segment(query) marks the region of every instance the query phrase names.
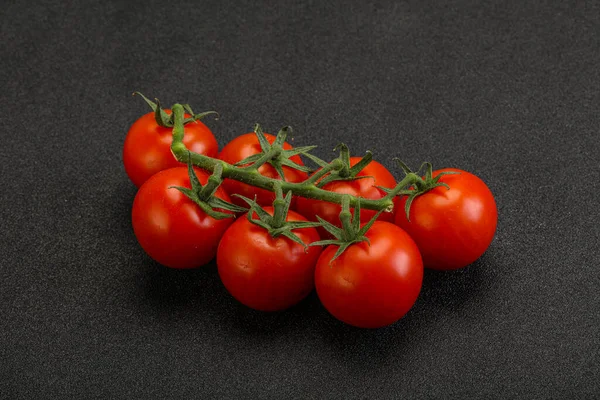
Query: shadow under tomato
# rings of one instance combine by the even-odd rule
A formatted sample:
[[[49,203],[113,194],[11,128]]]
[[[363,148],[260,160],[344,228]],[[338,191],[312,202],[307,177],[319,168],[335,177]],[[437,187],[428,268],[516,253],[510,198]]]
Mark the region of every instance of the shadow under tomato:
[[[232,297],[229,293],[225,293],[223,301],[229,304],[228,310],[220,315],[221,323],[227,325],[231,332],[240,336],[249,336],[265,338],[272,337],[283,337],[290,334],[296,335],[302,332],[312,329],[315,311],[320,305],[314,289],[306,298],[299,303],[285,310],[272,312],[265,312],[252,309],[240,303]]]
[[[182,319],[193,320],[208,314],[214,317],[214,312],[218,311],[221,306],[221,298],[227,293],[223,293],[215,264],[212,263],[196,269],[182,270],[167,268],[155,262],[144,254],[147,259],[147,268],[139,277],[138,286],[143,308],[157,314],[157,316],[165,315],[170,316],[177,315]]]
[[[462,269],[451,271],[440,271],[425,269],[423,284],[419,298],[420,306],[424,311],[431,310],[438,308],[443,308],[445,312],[457,311],[462,307],[469,302],[474,301],[481,296],[485,295],[495,283],[496,279],[494,266],[487,254],[485,254],[472,264]]]
[[[325,344],[333,348],[332,354],[342,359],[349,370],[361,371],[366,367],[374,367],[390,362],[392,357],[396,363],[411,347],[411,342],[418,341],[423,337],[430,334],[427,328],[440,314],[446,316],[450,313],[459,311],[470,302],[484,296],[495,282],[495,273],[489,259],[485,256],[464,269],[453,271],[437,271],[426,269],[421,293],[413,308],[401,319],[392,325],[377,329],[361,329],[344,324],[328,314],[323,306],[317,314],[315,324],[319,324],[319,331]]]

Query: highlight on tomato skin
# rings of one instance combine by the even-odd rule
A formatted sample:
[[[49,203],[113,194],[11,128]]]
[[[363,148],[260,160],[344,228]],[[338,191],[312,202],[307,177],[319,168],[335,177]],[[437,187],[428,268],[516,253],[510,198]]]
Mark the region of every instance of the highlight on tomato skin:
[[[375,200],[380,199],[387,194],[376,186],[386,187],[390,189],[396,187],[396,180],[386,167],[373,159],[368,165],[357,174],[358,179],[347,181],[341,180],[328,183],[323,186],[322,189],[343,194],[349,194],[358,197]],[[317,216],[337,226],[341,226],[339,216],[341,209],[341,205],[318,200],[298,197],[296,201],[295,210],[305,216],[308,220],[317,221]],[[365,209],[361,209],[360,216],[361,223],[365,223],[375,216],[377,211]],[[378,220],[393,222],[394,218],[394,214],[389,212],[384,212],[379,215]],[[353,166],[360,161],[363,157],[350,157],[350,166]],[[331,236],[324,229],[318,228],[319,233],[323,239]]]
[[[137,119],[127,133],[123,147],[122,157],[126,173],[130,179],[138,188],[153,175],[163,170],[186,165],[177,161],[171,152],[172,128],[162,127],[156,123],[154,112],[150,112]],[[205,124],[198,120],[186,124],[183,143],[190,151],[212,157],[216,157],[218,153],[218,143],[212,132]],[[188,114],[184,114],[185,119],[192,116]],[[166,109],[167,114],[171,114],[171,110]]]
[[[217,263],[219,276],[227,291],[238,301],[248,307],[261,311],[281,311],[299,303],[314,289],[314,269],[322,249],[318,246],[311,246],[306,249],[301,245],[284,236],[271,237],[268,231],[252,223],[244,216],[240,216],[223,235],[217,251]],[[294,229],[294,233],[307,245],[320,239],[315,228],[308,228]],[[289,211],[286,221],[307,221],[304,217],[293,211]],[[265,211],[272,215],[273,207],[264,207]]]
[[[451,168],[433,171],[434,178],[443,172],[456,172],[441,177],[439,181],[448,185],[450,189],[440,186],[416,197],[410,207],[410,220],[408,220],[404,211],[406,196],[397,201],[395,223],[406,231],[413,238],[420,250],[426,268],[438,270],[454,270],[468,266],[481,257],[491,244],[495,234],[498,216],[496,203],[492,192],[480,178],[466,171]]]
[[[389,222],[376,221],[366,234],[370,242],[362,241],[351,245],[335,260],[331,261],[338,249],[336,245],[328,246],[319,257],[315,271],[315,285],[318,296],[325,308],[336,318],[350,325],[361,328],[380,328],[394,323],[403,317],[415,304],[421,289],[423,278],[423,262],[417,246],[407,233],[399,227]]]
[[[197,268],[208,263],[215,257],[219,241],[226,230],[233,222],[234,218],[216,219],[209,216],[196,204],[173,186],[191,188],[187,167],[178,167],[162,171],[154,175],[141,186],[135,197],[132,210],[132,222],[134,233],[140,245],[149,256],[159,263],[167,267],[179,269]],[[209,175],[199,168],[193,168],[201,184],[207,184]],[[215,194],[219,198],[229,202],[230,198],[224,190],[219,187]]]
[[[261,153],[262,150],[256,134],[252,132],[241,135],[228,142],[219,153],[218,158],[230,164],[234,164],[252,155]],[[276,197],[273,192],[231,179],[225,179],[223,185],[228,193],[233,194],[239,194],[251,199],[256,198],[257,203],[262,206],[270,206]],[[286,182],[299,183],[307,179],[307,173],[285,166],[282,167]],[[275,179],[281,179],[275,168],[267,163],[258,168],[258,172],[264,176]],[[237,205],[242,206],[246,206],[244,201],[232,195],[232,202]],[[299,155],[291,156],[290,160],[300,165],[304,165]],[[264,132],[267,141],[271,144],[275,141],[276,136]],[[288,142],[284,142],[283,147],[284,151],[294,149]]]

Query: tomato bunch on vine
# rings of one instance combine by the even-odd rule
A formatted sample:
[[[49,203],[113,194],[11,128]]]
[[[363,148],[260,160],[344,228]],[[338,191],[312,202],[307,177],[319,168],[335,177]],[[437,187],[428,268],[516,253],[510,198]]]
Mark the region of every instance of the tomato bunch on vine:
[[[409,311],[418,298],[422,285],[424,269],[453,270],[466,267],[479,258],[491,244],[497,226],[497,209],[493,194],[482,180],[472,173],[455,168],[435,169],[426,161],[416,172],[397,159],[403,177],[399,180],[368,151],[361,157],[353,155],[344,143],[335,147],[340,155],[328,162],[312,154],[316,146],[293,147],[286,140],[292,128],[284,127],[275,135],[265,133],[257,123],[253,132],[242,134],[223,146],[220,153],[217,139],[202,120],[217,113],[211,111],[196,114],[188,104],[175,104],[168,109],[138,93],[153,110],[135,121],[127,134],[123,148],[124,167],[131,181],[139,188],[132,206],[132,226],[138,242],[149,256],[166,267],[178,269],[199,268],[215,260],[221,280],[231,295],[246,306],[263,311],[281,311],[301,302],[314,288],[323,305],[334,317],[355,327],[376,328],[395,323]]]

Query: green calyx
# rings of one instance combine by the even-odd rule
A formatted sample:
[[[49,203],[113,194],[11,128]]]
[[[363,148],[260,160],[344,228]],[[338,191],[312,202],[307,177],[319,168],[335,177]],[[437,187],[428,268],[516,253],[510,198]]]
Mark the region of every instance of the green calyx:
[[[254,132],[258,139],[262,151],[237,162],[234,166],[243,166],[243,169],[250,170],[255,170],[266,163],[270,164],[277,172],[282,179],[285,179],[283,168],[284,166],[304,172],[311,172],[310,168],[298,164],[290,158],[300,154],[306,154],[318,146],[309,146],[299,147],[289,150],[284,150],[283,146],[287,138],[288,133],[292,131],[292,128],[288,126],[282,128],[278,133],[273,143],[269,143],[259,123],[255,124]]]
[[[246,212],[245,208],[235,205],[215,196],[215,193],[222,182],[222,166],[219,164],[216,165],[213,172],[205,185],[201,184],[193,168],[192,162],[188,161],[188,173],[190,180],[191,188],[176,186],[171,187],[180,191],[201,208],[206,214],[215,219],[233,218],[236,212]],[[231,213],[216,210],[222,210],[231,211]]]
[[[396,158],[395,160],[407,176],[412,176],[416,177],[412,183],[413,188],[398,194],[403,194],[408,196],[405,205],[405,211],[407,220],[410,221],[410,208],[415,198],[437,187],[442,186],[449,190],[450,188],[447,184],[439,181],[444,175],[459,174],[459,172],[452,172],[448,171],[439,173],[434,179],[433,174],[433,168],[431,162],[424,162],[415,173],[402,161]],[[425,170],[424,175],[423,174],[422,170]]]
[[[292,199],[292,194],[289,190],[284,198],[281,183],[275,183],[274,188],[276,197],[273,203],[273,216],[266,211],[254,200],[249,199],[241,195],[236,194],[234,195],[244,200],[249,206],[247,217],[250,222],[268,231],[269,235],[274,238],[283,236],[303,246],[306,252],[309,247],[292,230],[320,226],[319,222],[297,221],[287,221],[287,217]],[[256,213],[257,218],[253,217]]]
[[[339,150],[340,155],[330,163],[328,163],[312,155],[305,155],[322,168],[311,177],[316,182],[316,186],[320,188],[333,181],[362,179],[360,178],[367,178],[367,176],[361,177],[357,177],[357,174],[365,168],[372,160],[372,153],[368,150],[365,156],[357,163],[352,167],[350,163],[350,152],[348,147],[345,143],[340,143],[334,149],[334,151]],[[325,177],[321,179],[324,175]]]
[[[155,119],[157,124],[162,127],[169,128],[173,128],[175,124],[174,118],[174,114],[172,112],[170,115],[161,108],[159,100],[155,98],[156,102],[154,102],[149,99],[140,92],[134,92],[133,95],[137,95],[141,96],[144,101],[151,107],[155,114]],[[189,104],[183,104],[182,106],[187,113],[191,115],[191,117],[184,118],[183,123],[185,124],[196,121],[200,120],[208,115],[214,114],[218,120],[219,114],[214,111],[209,111],[201,113],[195,114]]]
[[[370,244],[369,240],[365,235],[377,219],[383,210],[381,210],[366,224],[361,227],[360,216],[360,197],[354,208],[354,215],[350,211],[350,195],[344,195],[342,202],[342,210],[339,215],[342,227],[338,227],[323,219],[318,216],[317,217],[325,230],[335,237],[335,239],[323,240],[312,243],[311,246],[324,245],[337,245],[339,247],[330,262],[332,262],[337,258],[352,244],[366,241]]]

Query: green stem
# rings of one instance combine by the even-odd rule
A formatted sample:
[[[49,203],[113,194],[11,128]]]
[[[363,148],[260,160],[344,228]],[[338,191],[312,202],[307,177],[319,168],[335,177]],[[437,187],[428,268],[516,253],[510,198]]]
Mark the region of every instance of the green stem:
[[[310,184],[314,184],[325,175],[333,170],[339,170],[344,166],[340,159],[336,158],[330,163],[316,172],[310,177],[302,183]]]
[[[272,227],[276,229],[282,227],[284,223],[287,216],[286,202],[283,197],[283,193],[280,184],[276,184],[274,188],[275,193],[276,197],[273,203],[273,214],[271,222]]]
[[[240,181],[265,190],[275,191],[275,183],[279,182],[284,193],[291,191],[293,195],[307,198],[320,200],[332,203],[341,204],[344,195],[318,188],[314,185],[314,181],[310,180],[298,183],[288,182],[263,176],[254,169],[239,168],[221,160],[189,151],[183,143],[184,131],[183,123],[185,110],[181,104],[175,104],[172,108],[174,125],[173,130],[173,140],[171,146],[171,150],[175,158],[180,162],[187,163],[189,159],[195,166],[212,173],[217,165],[222,166],[222,177]],[[360,207],[366,209],[392,211],[394,205],[392,192],[379,200],[365,199],[360,199]],[[357,198],[349,195],[349,206],[353,208],[357,202]],[[405,185],[413,182],[415,175],[410,180],[408,175],[401,183]],[[403,187],[396,188],[398,194]],[[333,169],[337,168],[337,163],[334,163]]]
[[[266,163],[276,158],[281,154],[282,150],[283,149],[277,146],[274,146],[260,158],[258,160],[251,164],[245,167],[241,167],[242,169],[249,170],[256,170],[261,166]]]
[[[208,178],[207,182],[200,192],[199,196],[202,201],[208,201],[213,195],[221,184],[222,182],[222,167],[220,164],[216,164],[212,174]]]
[[[352,224],[352,215],[350,211],[350,205],[349,207],[350,199],[350,195],[344,195],[342,199],[342,210],[339,215],[340,220],[342,225],[343,240],[350,241],[354,239],[354,232]]]

